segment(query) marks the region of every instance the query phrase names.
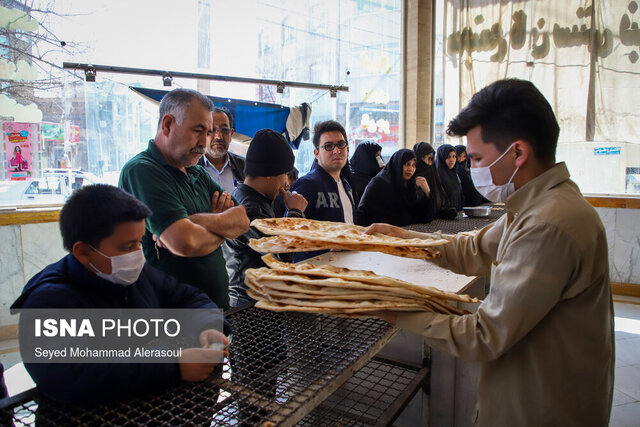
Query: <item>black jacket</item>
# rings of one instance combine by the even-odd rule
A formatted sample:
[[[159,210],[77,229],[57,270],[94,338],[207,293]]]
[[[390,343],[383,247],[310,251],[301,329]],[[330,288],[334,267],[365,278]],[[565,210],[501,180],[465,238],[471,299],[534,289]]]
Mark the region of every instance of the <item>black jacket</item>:
[[[343,207],[339,195],[338,183],[321,167],[314,162],[311,171],[297,180],[290,189],[299,193],[307,200],[308,204],[304,213],[307,218],[322,221],[345,222]],[[352,212],[354,223],[357,223],[357,202],[354,197],[349,181],[344,172],[349,169],[347,164],[342,170],[340,176],[343,185],[352,205]],[[313,251],[311,252],[301,252],[296,254],[294,258],[296,262],[319,255],[328,251]]]
[[[232,308],[252,299],[246,295],[246,286],[244,282],[246,268],[258,268],[266,266],[261,259],[262,255],[249,247],[249,240],[253,238],[258,239],[265,236],[252,226],[248,232],[235,239],[227,239],[224,246],[226,265],[229,276],[229,288],[230,300]],[[240,184],[233,193],[233,197],[244,206],[248,217],[252,221],[259,218],[275,218],[274,201],[245,184]],[[286,217],[305,217],[301,211],[294,209],[286,212]],[[282,254],[278,257],[283,261],[292,262],[293,255]]]
[[[376,154],[381,151],[381,145],[369,141],[358,144],[353,155],[349,161],[352,175],[351,183],[355,199],[359,200],[362,196],[367,185],[371,180],[381,169],[376,160]]]
[[[454,147],[448,144],[444,144],[438,148],[436,155],[435,161],[437,168],[438,175],[452,207],[454,207],[457,211],[461,211],[463,206],[463,196],[461,182],[456,172],[455,167],[451,169],[446,165],[446,160],[450,152],[455,152]]]
[[[75,308],[79,309],[120,308],[217,308],[204,292],[192,286],[180,283],[171,276],[149,265],[145,265],[137,281],[129,286],[115,284],[99,277],[82,266],[70,253],[57,262],[48,266],[29,280],[18,299],[12,305],[11,309],[34,308]],[[25,363],[26,368],[42,394],[58,402],[78,404],[124,398],[165,389],[180,382],[179,363],[115,363],[111,364],[91,363]]]
[[[450,218],[456,216],[457,212],[451,205],[448,197],[443,187],[436,169],[435,164],[429,165],[422,160],[427,154],[436,153],[431,145],[425,142],[420,142],[414,145],[413,149],[416,155],[416,171],[415,176],[421,176],[426,179],[431,191],[430,197],[431,201],[434,205],[436,217]]]
[[[229,166],[232,172],[234,180],[239,184],[244,182],[245,176],[244,170],[245,168],[245,159],[240,156],[230,152],[227,152],[229,159]],[[204,155],[198,160],[198,165],[204,167]]]
[[[457,162],[455,169],[461,184],[463,196],[463,206],[477,206],[488,202],[477,190],[472,180],[470,172],[470,159],[468,158],[463,162]],[[454,147],[458,156],[462,153],[466,153],[466,147],[463,145],[458,145]]]

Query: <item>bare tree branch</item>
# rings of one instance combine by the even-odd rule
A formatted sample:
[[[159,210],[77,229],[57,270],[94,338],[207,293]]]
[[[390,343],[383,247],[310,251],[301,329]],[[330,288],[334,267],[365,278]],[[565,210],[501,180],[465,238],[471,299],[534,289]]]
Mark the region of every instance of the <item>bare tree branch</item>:
[[[43,1],[26,0],[17,2],[8,2],[0,0],[3,5],[23,11],[27,18],[38,22],[38,31],[26,31],[16,28],[0,28],[0,49],[4,51],[3,60],[16,64],[22,59],[39,72],[36,80],[16,80],[4,78],[0,78],[0,94],[8,96],[20,104],[25,105],[32,103],[42,105],[43,99],[38,95],[48,91],[46,103],[57,102],[62,103],[62,99],[56,101],[52,96],[65,85],[64,76],[72,76],[77,80],[83,80],[76,73],[63,69],[62,64],[53,59],[54,55],[65,54],[72,56],[87,49],[86,44],[71,42],[63,42],[57,34],[49,28],[52,18],[58,18],[82,16],[86,14],[66,14],[56,10],[55,0]],[[11,22],[15,23],[25,18],[19,17]]]

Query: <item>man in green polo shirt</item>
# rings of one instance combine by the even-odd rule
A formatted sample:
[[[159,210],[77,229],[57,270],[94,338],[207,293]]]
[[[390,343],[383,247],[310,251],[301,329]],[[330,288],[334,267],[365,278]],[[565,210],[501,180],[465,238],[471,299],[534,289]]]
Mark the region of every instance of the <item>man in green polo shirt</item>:
[[[248,231],[250,222],[242,205],[235,206],[229,194],[224,191],[197,162],[212,139],[212,113],[214,106],[210,99],[195,91],[187,89],[175,89],[164,96],[160,104],[158,129],[155,139],[150,141],[147,149],[127,162],[121,172],[119,186],[132,194],[151,208],[152,214],[146,221],[146,232],[142,241],[145,257],[150,264],[182,281],[204,290],[218,306],[225,309],[229,308],[228,278],[223,255],[220,247],[226,238],[235,238]]]

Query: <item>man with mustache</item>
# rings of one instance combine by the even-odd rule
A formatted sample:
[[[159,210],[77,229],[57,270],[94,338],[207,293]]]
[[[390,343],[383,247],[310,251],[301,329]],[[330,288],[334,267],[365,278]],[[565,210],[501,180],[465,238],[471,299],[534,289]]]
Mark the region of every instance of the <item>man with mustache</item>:
[[[346,132],[341,124],[332,120],[317,123],[314,128],[313,142],[315,147],[314,152],[318,165],[307,174],[296,181],[291,189],[300,194],[309,202],[304,213],[306,218],[325,221],[344,222],[350,224],[356,223],[356,208],[351,187],[346,179],[341,176],[341,172],[348,159],[348,146]],[[314,256],[318,253],[301,253],[296,255],[296,261]]]
[[[145,257],[148,263],[173,276],[179,281],[201,288],[220,308],[229,309],[228,277],[222,252],[220,247],[226,238],[235,238],[249,230],[249,220],[242,205],[235,206],[231,196],[221,188],[197,162],[211,142],[213,124],[212,113],[214,106],[210,99],[195,91],[187,89],[176,89],[166,94],[160,104],[158,130],[155,138],[149,142],[148,148],[127,162],[121,172],[119,186],[141,200],[152,210],[152,214],[146,221],[146,231],[142,241]]]
[[[234,133],[233,124],[233,117],[230,111],[225,108],[215,107],[212,114],[213,119],[212,138],[210,144],[206,147],[205,152],[198,162],[224,190],[230,194],[234,191],[236,187],[244,181],[245,177],[244,171],[245,165],[244,159],[240,156],[228,151],[231,140]]]

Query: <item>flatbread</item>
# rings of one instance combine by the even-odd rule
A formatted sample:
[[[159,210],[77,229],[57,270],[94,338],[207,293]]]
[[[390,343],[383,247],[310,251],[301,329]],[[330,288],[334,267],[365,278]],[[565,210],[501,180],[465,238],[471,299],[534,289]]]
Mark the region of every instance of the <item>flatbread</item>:
[[[432,287],[421,286],[398,279],[385,276],[381,276],[371,271],[359,270],[352,270],[327,264],[319,266],[308,262],[294,264],[281,262],[277,260],[271,255],[265,255],[261,259],[271,270],[293,274],[332,278],[336,278],[355,281],[363,283],[376,284],[387,287],[392,287],[409,291],[413,293],[427,295],[450,300],[463,302],[474,303],[480,302],[479,299],[468,296],[445,291]]]
[[[423,248],[439,246],[449,243],[446,239],[406,239],[389,236],[380,233],[370,234],[365,234],[365,227],[338,222],[322,221],[300,218],[262,218],[251,221],[251,225],[263,233],[269,235],[283,235],[307,239],[316,242],[320,241],[332,243],[383,246]]]
[[[245,282],[247,286],[247,295],[257,300],[256,307],[277,311],[294,311],[329,314],[347,317],[359,316],[376,310],[417,311],[430,311],[438,313],[459,315],[469,313],[452,305],[446,301],[480,302],[478,299],[443,291],[432,287],[421,286],[393,278],[378,275],[370,271],[352,270],[331,265],[315,265],[309,262],[296,264],[279,262],[271,254],[261,257],[268,267],[245,270]]]
[[[278,253],[307,252],[330,249],[339,250],[372,251],[386,253],[392,255],[406,258],[421,259],[437,259],[441,257],[441,253],[437,250],[430,248],[423,248],[407,246],[390,246],[370,244],[363,244],[343,242],[332,242],[325,240],[315,240],[301,237],[284,235],[279,235],[257,239],[250,239],[249,245],[254,251],[262,253]]]
[[[245,276],[245,282],[250,290],[259,295],[259,299],[291,303],[290,299],[314,301],[313,306],[325,306],[340,302],[342,307],[351,303],[362,301],[377,302],[385,302],[392,305],[416,307],[436,312],[448,314],[466,314],[466,311],[453,306],[440,297],[418,292],[401,287],[384,286],[359,282],[336,277],[322,278],[271,270],[266,268],[248,269]]]

